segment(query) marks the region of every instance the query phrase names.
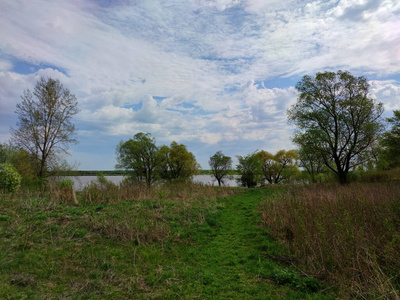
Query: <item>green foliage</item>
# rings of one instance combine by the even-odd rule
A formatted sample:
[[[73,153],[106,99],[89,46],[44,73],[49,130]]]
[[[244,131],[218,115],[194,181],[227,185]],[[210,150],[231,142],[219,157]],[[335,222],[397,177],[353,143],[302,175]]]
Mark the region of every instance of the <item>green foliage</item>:
[[[64,179],[58,182],[57,183],[58,187],[65,189],[69,189],[73,188],[74,183],[72,179]]]
[[[193,175],[198,174],[200,167],[197,162],[193,153],[188,151],[185,145],[176,143],[177,142],[173,141],[170,146],[163,146],[159,149],[162,160],[160,167],[160,177],[165,180],[190,180]]]
[[[158,147],[155,144],[155,139],[151,137],[151,134],[138,133],[131,139],[125,142],[121,141],[117,149],[117,168],[121,168],[129,172],[131,179],[137,182],[144,182],[149,187],[158,180],[179,181],[185,181],[190,180],[193,175],[198,174],[200,167],[196,161],[195,157],[192,153],[188,151],[185,145],[172,142],[170,147],[166,146]]]
[[[283,181],[288,181],[293,178],[297,176],[300,172],[297,166],[297,161],[299,157],[296,151],[292,150],[287,151],[283,150],[278,151],[275,155],[268,152],[262,150],[256,154],[259,160],[261,167],[262,178],[270,184],[275,184],[279,183]]]
[[[289,121],[294,123],[300,129],[295,134],[293,140],[300,148],[311,149],[323,159],[325,165],[336,174],[341,183],[347,183],[347,173],[355,167],[368,161],[371,157],[371,150],[375,143],[382,128],[381,117],[383,110],[383,105],[368,97],[369,85],[365,77],[353,77],[349,72],[338,71],[337,73],[331,72],[317,73],[314,78],[307,75],[303,77],[301,81],[297,83],[296,88],[300,93],[297,103],[288,110]]]
[[[240,176],[238,179],[238,181],[241,186],[251,188],[256,187],[260,180],[260,165],[259,160],[255,152],[246,156],[237,156],[238,161],[237,170]]]
[[[300,167],[304,168],[308,174],[310,183],[322,182],[321,181],[323,177],[323,173],[326,173],[325,166],[324,162],[322,158],[314,148],[304,145],[300,145],[300,149],[297,151],[299,156],[299,162]]]
[[[18,190],[20,186],[21,182],[21,176],[18,172],[11,164],[7,163],[1,163],[0,166],[0,190],[2,190],[8,192],[14,192]]]
[[[37,186],[38,179],[36,175],[36,167],[33,162],[35,161],[27,151],[23,149],[19,149],[11,144],[0,144],[0,162],[6,162],[11,164],[15,167],[18,172],[22,177],[21,186],[26,187],[30,187]]]
[[[218,185],[221,186],[224,182],[224,178],[226,178],[229,174],[232,168],[232,161],[231,157],[227,156],[225,156],[221,151],[217,151],[209,160],[209,167],[210,165],[212,175],[215,177],[218,182]]]
[[[159,174],[158,169],[163,161],[163,159],[158,148],[155,144],[155,140],[150,133],[143,133],[141,132],[136,134],[133,138],[125,142],[121,141],[117,148],[117,162],[118,160],[117,168],[123,169],[131,172],[130,174],[133,179],[138,182],[144,182],[149,187],[156,181],[159,179]]]
[[[286,284],[294,287],[299,290],[307,293],[311,293],[316,292],[321,289],[321,283],[315,278],[311,276],[305,278],[301,276],[297,273],[292,270],[284,269],[276,269],[271,277],[277,284]]]
[[[387,121],[391,127],[390,130],[384,133],[380,143],[383,149],[382,150],[381,157],[385,162],[386,168],[393,168],[400,167],[400,110],[395,110],[393,118],[388,118]]]

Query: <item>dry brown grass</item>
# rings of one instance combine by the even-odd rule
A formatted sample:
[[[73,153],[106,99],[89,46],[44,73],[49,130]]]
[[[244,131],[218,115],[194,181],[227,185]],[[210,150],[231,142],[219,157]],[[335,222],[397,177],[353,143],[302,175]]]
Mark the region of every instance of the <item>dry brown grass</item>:
[[[266,199],[260,208],[265,226],[269,228],[272,235],[283,242],[288,248],[291,261],[302,268],[308,273],[320,278],[332,280],[341,287],[341,296],[345,298],[352,296],[371,298],[398,299],[400,282],[400,185],[395,183],[380,183],[380,184],[337,186],[315,186],[296,188],[285,194],[281,194],[274,199]]]

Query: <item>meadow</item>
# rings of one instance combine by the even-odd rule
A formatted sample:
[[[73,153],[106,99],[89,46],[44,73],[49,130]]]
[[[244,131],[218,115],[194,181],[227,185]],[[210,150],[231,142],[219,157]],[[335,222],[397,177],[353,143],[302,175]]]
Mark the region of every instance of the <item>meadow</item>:
[[[348,298],[371,299],[375,298],[396,299],[399,293],[400,221],[400,187],[395,183],[373,183],[341,187],[328,185],[302,186],[279,185],[254,189],[215,187],[186,183],[167,184],[149,189],[143,186],[123,184],[117,186],[100,177],[98,182],[75,194],[68,183],[59,184],[45,192],[22,190],[14,194],[0,194],[0,291],[4,299],[128,299],[323,299]]]

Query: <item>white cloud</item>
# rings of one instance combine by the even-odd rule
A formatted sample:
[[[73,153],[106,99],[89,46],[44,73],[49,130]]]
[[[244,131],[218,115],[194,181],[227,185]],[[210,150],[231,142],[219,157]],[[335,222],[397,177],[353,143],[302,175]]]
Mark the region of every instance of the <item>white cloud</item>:
[[[311,74],[328,69],[348,69],[355,74],[387,78],[400,73],[400,2],[387,0],[333,1],[268,1],[256,0],[128,1],[105,2],[103,7],[94,1],[55,1],[33,0],[28,2],[3,0],[0,15],[0,106],[1,116],[9,116],[1,122],[0,138],[8,135],[4,128],[14,125],[13,112],[23,90],[32,87],[39,75],[56,77],[77,96],[82,111],[77,117],[81,135],[87,137],[94,133],[104,139],[131,136],[139,131],[150,132],[162,142],[174,140],[198,145],[198,151],[210,151],[211,147],[224,146],[249,151],[252,146],[278,150],[290,146],[291,128],[286,125],[286,109],[296,101],[295,88],[286,86],[282,88],[265,88],[262,82],[266,80]],[[375,81],[372,91],[377,98],[384,102],[386,110],[399,109],[399,81]],[[22,61],[30,65],[38,72],[24,75],[17,72],[17,64]]]
[[[375,80],[371,82],[371,93],[372,97],[376,99],[378,102],[382,102],[386,111],[389,112],[393,110],[400,110],[400,83],[392,80],[384,81]]]

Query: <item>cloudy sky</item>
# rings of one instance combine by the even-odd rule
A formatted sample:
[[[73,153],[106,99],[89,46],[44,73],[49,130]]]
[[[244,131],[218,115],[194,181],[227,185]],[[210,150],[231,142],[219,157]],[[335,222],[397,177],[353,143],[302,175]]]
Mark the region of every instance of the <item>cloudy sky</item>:
[[[263,149],[273,153],[280,149],[292,150],[291,135],[294,129],[287,125],[286,110],[297,100],[295,85],[303,75],[329,70],[348,70],[354,75],[365,75],[371,83],[371,96],[384,103],[385,116],[391,116],[394,109],[400,109],[400,0],[393,0],[139,0],[0,0],[0,143],[10,139],[10,127],[16,124],[15,107],[25,89],[32,89],[40,76],[57,78],[77,97],[81,111],[75,119],[79,144],[71,147],[69,161],[79,163],[80,170],[102,170],[115,169],[115,145],[139,132],[150,132],[160,146],[174,141],[185,144],[204,168],[208,168],[208,158],[220,149],[228,156],[244,155]]]

